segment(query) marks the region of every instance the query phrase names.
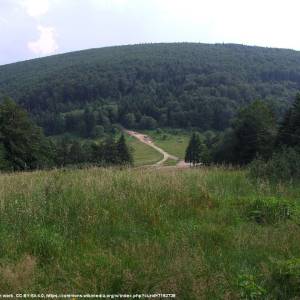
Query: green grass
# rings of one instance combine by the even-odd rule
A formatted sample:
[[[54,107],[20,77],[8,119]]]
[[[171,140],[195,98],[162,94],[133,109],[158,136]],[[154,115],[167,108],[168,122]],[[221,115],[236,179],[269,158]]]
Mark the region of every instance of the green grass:
[[[299,212],[300,185],[282,185],[274,186],[264,182],[256,183],[250,182],[244,171],[217,168],[178,170],[129,169],[121,170],[95,168],[84,170],[64,170],[0,175],[0,294],[12,292],[97,293],[177,293],[177,299],[289,299],[297,295],[299,286],[300,231]],[[263,216],[267,212],[266,222],[257,222],[253,215]],[[266,210],[269,205],[272,211]]]
[[[178,162],[178,160],[168,159],[163,163],[163,166],[176,166]]]
[[[134,165],[137,166],[149,165],[154,164],[159,161],[163,158],[163,155],[154,149],[139,141],[135,138],[128,135],[126,135],[126,139],[129,147],[133,150]]]
[[[156,133],[158,132],[154,130],[143,131],[151,137],[156,145],[164,150],[170,154],[175,156],[181,159],[184,159],[185,153],[190,137],[189,133],[181,131],[175,134],[172,130],[168,131],[164,131],[160,133]]]

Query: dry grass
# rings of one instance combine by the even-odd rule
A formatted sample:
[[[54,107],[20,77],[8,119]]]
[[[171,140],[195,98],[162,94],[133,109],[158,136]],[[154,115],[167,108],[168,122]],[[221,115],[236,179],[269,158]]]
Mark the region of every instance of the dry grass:
[[[36,267],[37,263],[35,257],[28,255],[23,256],[18,262],[14,264],[15,263],[6,264],[0,267],[0,279],[1,277],[0,283],[1,291],[4,292],[19,291],[24,291],[27,287],[31,285],[34,280],[34,274]]]

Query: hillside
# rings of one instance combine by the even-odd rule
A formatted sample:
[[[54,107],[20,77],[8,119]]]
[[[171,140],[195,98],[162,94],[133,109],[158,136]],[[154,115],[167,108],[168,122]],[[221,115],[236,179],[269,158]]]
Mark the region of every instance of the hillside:
[[[300,88],[300,52],[289,50],[254,47],[230,44],[183,44],[155,44],[101,48],[59,55],[7,65],[0,66],[0,94],[9,95],[29,111],[49,135],[59,134],[66,131],[81,133],[100,125],[100,131],[115,123],[121,123],[126,126],[147,129],[158,127],[195,127],[205,130],[209,129],[222,130],[228,127],[231,120],[238,108],[256,99],[262,99],[270,103],[279,117]]]

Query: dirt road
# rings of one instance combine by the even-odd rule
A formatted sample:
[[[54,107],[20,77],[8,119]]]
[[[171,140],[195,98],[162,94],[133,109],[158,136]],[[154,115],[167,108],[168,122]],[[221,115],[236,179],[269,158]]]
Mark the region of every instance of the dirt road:
[[[163,159],[151,166],[158,167],[160,167],[169,159],[177,161],[176,167],[183,168],[189,167],[189,164],[185,163],[184,161],[179,159],[178,157],[171,155],[162,149],[155,145],[151,138],[147,135],[141,133],[135,132],[137,131],[124,130],[125,132],[131,136],[135,137],[137,139],[141,142],[153,148],[157,151],[161,153],[163,155]]]

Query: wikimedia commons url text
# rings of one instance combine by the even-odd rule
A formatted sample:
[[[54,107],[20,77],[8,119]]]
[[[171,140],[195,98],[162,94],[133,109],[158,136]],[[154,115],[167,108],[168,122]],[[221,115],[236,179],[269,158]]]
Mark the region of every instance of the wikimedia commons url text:
[[[172,299],[176,298],[176,294],[164,294],[160,293],[152,294],[48,294],[50,293],[45,294],[0,294],[0,299],[70,299],[74,300],[79,299],[131,299]]]

